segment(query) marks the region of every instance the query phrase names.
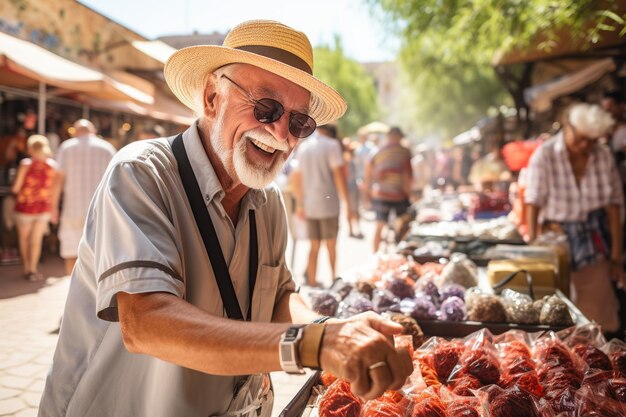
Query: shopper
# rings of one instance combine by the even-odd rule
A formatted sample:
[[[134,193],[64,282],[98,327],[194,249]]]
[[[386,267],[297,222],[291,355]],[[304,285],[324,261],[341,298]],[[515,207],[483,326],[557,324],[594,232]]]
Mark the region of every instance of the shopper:
[[[65,141],[60,146],[56,157],[61,173],[60,179],[61,185],[53,197],[53,215],[57,215],[59,196],[61,189],[63,194],[63,199],[59,230],[60,254],[65,261],[67,274],[71,273],[76,261],[78,245],[82,235],[89,205],[98,185],[103,177],[106,168],[116,151],[114,147],[104,140],[97,137],[95,126],[89,120],[81,119],[74,123],[75,137]]]
[[[392,127],[381,147],[373,152],[366,166],[365,175],[365,187],[367,198],[371,202],[376,218],[376,228],[374,233],[373,246],[374,253],[379,250],[383,230],[389,219],[390,213],[394,210],[396,218],[402,216],[410,206],[409,199],[411,195],[412,178],[411,155],[410,151],[400,143],[404,135],[399,127]]]
[[[317,272],[318,257],[322,242],[327,249],[331,272],[331,282],[336,276],[336,243],[339,225],[340,205],[340,199],[347,205],[347,189],[341,143],[337,138],[337,128],[333,125],[325,125],[317,128],[317,135],[304,142],[299,146],[297,154],[298,163],[293,174],[295,192],[297,204],[297,214],[307,222],[307,235],[310,241],[310,248],[306,273],[306,280],[308,285],[314,286],[318,285]]]
[[[312,47],[304,34],[274,21],[248,21],[233,28],[221,46],[196,46],[179,50],[171,56],[165,67],[165,80],[176,96],[200,116],[187,131],[175,137],[135,142],[121,150],[113,160],[93,200],[73,275],[53,366],[49,374],[39,410],[39,416],[187,416],[252,415],[269,416],[271,405],[270,385],[263,373],[281,370],[296,372],[303,366],[323,368],[350,381],[355,394],[370,399],[401,386],[413,368],[407,351],[395,349],[386,336],[401,331],[401,327],[372,314],[332,323],[297,325],[324,319],[304,306],[284,260],[287,237],[285,213],[281,197],[272,181],[298,142],[312,133],[316,126],[341,117],[347,105],[335,91],[312,76]]]
[[[23,266],[24,278],[30,281],[41,281],[45,277],[37,271],[41,253],[43,237],[48,229],[48,225],[51,218],[52,204],[52,191],[59,176],[57,163],[52,159],[48,139],[41,135],[31,135],[27,141],[27,152],[30,157],[22,160],[19,165],[13,186],[11,191],[16,195],[15,214],[15,221],[18,233],[18,240],[21,260]]]
[[[611,284],[611,278],[622,284],[622,242],[623,200],[621,184],[610,149],[596,142],[610,130],[614,123],[610,115],[596,105],[582,103],[573,105],[566,116],[563,129],[550,140],[544,143],[533,153],[527,172],[527,184],[525,194],[527,208],[529,241],[534,240],[542,230],[556,230],[565,234],[568,240],[571,260],[570,293],[573,300],[586,317],[599,323],[605,332],[615,332],[619,327],[617,299]]]
[[[364,239],[360,223],[360,202],[359,200],[360,194],[358,181],[357,164],[355,160],[355,150],[361,145],[357,142],[353,142],[347,137],[342,140],[344,160],[344,173],[346,178],[347,190],[347,211],[348,217],[347,221],[349,230],[349,236],[353,238],[360,239]]]

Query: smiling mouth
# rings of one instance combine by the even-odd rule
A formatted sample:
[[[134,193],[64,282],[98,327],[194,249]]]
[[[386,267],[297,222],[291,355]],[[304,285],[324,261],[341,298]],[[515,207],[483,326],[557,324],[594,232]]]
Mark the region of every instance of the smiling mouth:
[[[253,138],[249,137],[248,136],[248,140],[260,151],[263,152],[268,155],[273,155],[276,151],[276,149],[269,146]]]

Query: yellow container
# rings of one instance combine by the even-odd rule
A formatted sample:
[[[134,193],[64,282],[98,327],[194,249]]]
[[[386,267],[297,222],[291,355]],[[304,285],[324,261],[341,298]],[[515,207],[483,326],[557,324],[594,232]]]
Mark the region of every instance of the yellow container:
[[[495,285],[514,272],[521,270],[525,270],[529,272],[532,277],[533,286],[555,288],[557,283],[555,267],[554,263],[543,260],[515,259],[505,259],[503,260],[493,260],[488,263],[487,270],[488,279],[491,286]],[[525,274],[521,273],[515,276],[506,287],[523,287],[527,288],[527,283]]]

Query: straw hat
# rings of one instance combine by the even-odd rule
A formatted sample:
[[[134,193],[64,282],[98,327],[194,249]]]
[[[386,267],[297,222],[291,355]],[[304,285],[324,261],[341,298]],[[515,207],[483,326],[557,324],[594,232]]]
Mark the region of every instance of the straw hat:
[[[252,20],[240,24],[229,32],[222,46],[208,45],[194,46],[182,49],[174,53],[165,64],[164,73],[167,84],[179,100],[188,107],[196,111],[201,103],[207,76],[219,68],[229,64],[238,63],[250,64],[278,75],[308,90],[311,94],[309,114],[319,126],[335,120],[345,113],[347,106],[344,100],[336,91],[313,76],[313,56],[311,44],[305,34],[278,22],[266,20]]]

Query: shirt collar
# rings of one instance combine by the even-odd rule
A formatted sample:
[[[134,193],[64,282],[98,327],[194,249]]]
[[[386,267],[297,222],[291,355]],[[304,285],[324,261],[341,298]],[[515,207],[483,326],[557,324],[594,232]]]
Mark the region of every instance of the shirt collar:
[[[198,184],[207,204],[214,199],[219,203],[224,197],[225,193],[203,146],[198,130],[198,119],[183,133],[183,138],[185,145],[185,149]],[[256,209],[266,203],[267,199],[265,190],[260,190],[250,189],[246,194],[242,200],[242,209],[252,208]]]

